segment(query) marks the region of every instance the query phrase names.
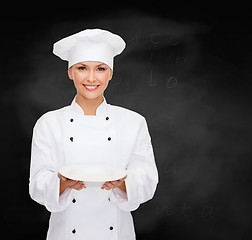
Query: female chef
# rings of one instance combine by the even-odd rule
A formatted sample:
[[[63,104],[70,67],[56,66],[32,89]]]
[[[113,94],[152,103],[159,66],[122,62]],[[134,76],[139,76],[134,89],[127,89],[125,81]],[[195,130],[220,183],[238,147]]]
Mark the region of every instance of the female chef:
[[[137,209],[141,203],[148,201],[153,197],[158,181],[158,173],[156,168],[150,136],[145,118],[136,112],[120,107],[108,104],[104,97],[104,93],[113,74],[113,58],[122,52],[125,47],[125,43],[121,37],[105,30],[95,29],[88,29],[65,38],[55,43],[53,53],[62,59],[68,61],[68,77],[73,80],[77,93],[70,106],[46,113],[38,119],[33,130],[29,191],[32,199],[43,205],[51,212],[47,240],[135,240],[135,235],[132,217],[130,212]],[[69,164],[82,163],[105,163],[125,170],[127,175],[121,179],[105,183],[101,188],[87,187],[80,181],[75,181],[59,174],[59,169]]]

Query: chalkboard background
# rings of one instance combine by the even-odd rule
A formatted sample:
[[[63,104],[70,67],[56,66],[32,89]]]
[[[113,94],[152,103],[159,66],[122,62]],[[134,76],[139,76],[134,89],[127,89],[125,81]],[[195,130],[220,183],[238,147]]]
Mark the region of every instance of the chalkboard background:
[[[0,220],[2,233],[10,234],[9,239],[45,239],[49,214],[44,207],[32,201],[28,193],[31,136],[35,121],[44,113],[70,104],[75,94],[73,83],[67,76],[67,63],[52,55],[52,44],[59,39],[87,28],[103,28],[121,35],[127,43],[126,51],[115,59],[114,76],[105,94],[108,103],[125,107],[138,112],[146,117],[149,127],[160,177],[160,181],[154,199],[144,204],[133,213],[138,240],[155,239],[233,240],[240,239],[245,240],[251,237],[251,150],[251,63],[252,22],[248,17],[246,7],[233,6],[232,10],[211,8],[207,4],[203,7],[168,7],[149,9],[115,9],[93,8],[89,11],[86,6],[81,14],[68,13],[34,13],[15,15],[1,20],[1,67],[1,156],[1,199]]]

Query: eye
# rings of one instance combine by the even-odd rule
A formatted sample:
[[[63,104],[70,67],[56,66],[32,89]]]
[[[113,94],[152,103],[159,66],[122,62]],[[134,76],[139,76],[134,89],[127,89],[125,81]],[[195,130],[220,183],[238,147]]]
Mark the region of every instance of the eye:
[[[98,71],[104,71],[106,69],[104,67],[100,67],[99,66]]]
[[[86,67],[82,66],[78,67],[79,70],[86,70]]]

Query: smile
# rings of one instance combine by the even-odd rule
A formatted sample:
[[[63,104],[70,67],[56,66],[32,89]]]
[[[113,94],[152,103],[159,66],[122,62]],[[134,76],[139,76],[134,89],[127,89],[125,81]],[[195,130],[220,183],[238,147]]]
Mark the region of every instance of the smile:
[[[83,84],[83,85],[87,90],[92,91],[96,90],[99,86],[100,85],[91,85]]]

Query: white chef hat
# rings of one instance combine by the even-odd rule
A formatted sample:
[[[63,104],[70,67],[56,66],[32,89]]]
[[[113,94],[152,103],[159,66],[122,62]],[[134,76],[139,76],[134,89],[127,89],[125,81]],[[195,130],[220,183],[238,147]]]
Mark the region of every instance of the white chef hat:
[[[55,43],[53,49],[53,53],[57,56],[64,60],[68,61],[68,66],[69,68],[75,64],[80,62],[87,61],[97,61],[102,62],[106,64],[113,70],[113,58],[121,53],[124,49],[126,45],[123,39],[119,36],[108,31],[99,29],[87,29],[82,31],[62,39]]]

